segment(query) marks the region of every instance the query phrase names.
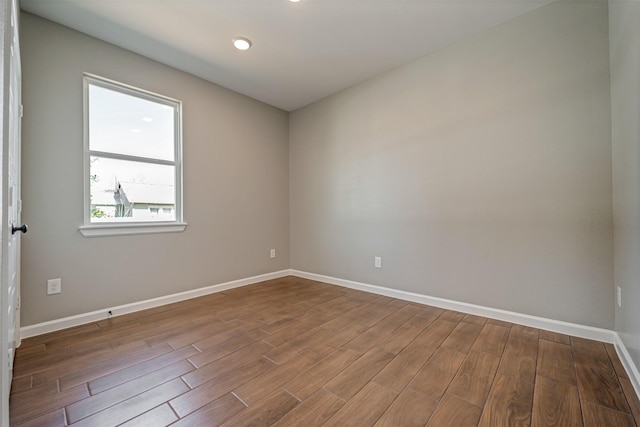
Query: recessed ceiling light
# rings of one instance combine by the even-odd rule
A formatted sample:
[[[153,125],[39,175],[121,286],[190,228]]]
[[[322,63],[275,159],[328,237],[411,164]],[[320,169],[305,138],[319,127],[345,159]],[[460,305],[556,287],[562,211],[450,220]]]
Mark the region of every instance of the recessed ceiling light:
[[[145,122],[151,122],[154,120],[150,117],[143,117],[143,119],[141,119]]]
[[[236,49],[244,51],[249,49],[252,45],[250,40],[244,37],[238,37],[233,39],[233,44]]]
[[[135,133],[139,133],[142,132],[138,129],[131,129],[131,132]]]
[[[301,0],[288,0],[291,2],[296,3],[300,1]]]

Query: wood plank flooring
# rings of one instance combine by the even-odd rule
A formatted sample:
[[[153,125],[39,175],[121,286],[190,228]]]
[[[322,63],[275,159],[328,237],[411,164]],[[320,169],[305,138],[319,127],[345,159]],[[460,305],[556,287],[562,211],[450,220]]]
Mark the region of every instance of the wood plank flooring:
[[[417,304],[294,277],[287,277],[26,339],[17,351],[10,403],[11,426],[130,426],[418,426],[640,426],[640,403],[612,345]]]

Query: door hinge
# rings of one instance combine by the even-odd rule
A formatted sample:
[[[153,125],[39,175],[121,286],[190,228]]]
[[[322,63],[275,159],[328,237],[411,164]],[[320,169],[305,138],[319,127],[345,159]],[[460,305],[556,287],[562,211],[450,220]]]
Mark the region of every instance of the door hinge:
[[[24,106],[21,104],[19,108],[20,117],[22,118],[24,115]]]

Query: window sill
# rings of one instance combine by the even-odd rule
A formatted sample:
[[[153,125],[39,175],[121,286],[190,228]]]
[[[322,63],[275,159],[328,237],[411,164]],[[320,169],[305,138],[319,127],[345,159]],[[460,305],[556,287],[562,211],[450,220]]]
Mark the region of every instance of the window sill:
[[[79,227],[79,231],[86,237],[98,237],[115,236],[128,235],[151,234],[164,233],[181,232],[185,230],[187,223],[143,223],[139,224],[100,224],[84,225]]]

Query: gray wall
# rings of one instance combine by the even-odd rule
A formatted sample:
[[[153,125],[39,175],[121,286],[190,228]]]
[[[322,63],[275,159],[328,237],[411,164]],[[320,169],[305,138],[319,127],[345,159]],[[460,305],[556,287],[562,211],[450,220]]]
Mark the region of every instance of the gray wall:
[[[22,326],[76,314],[289,268],[288,169],[288,114],[284,112],[106,43],[34,16],[22,13],[23,92],[25,113],[23,123],[23,219],[31,229],[23,239],[22,268]],[[86,71],[184,101],[184,204],[187,229],[182,233],[116,237],[86,238],[77,231],[83,220],[82,74]],[[46,279],[62,277],[62,295],[46,296]],[[269,248],[277,248],[277,259],[269,259]]]
[[[292,113],[288,118],[286,113],[108,44],[28,14],[22,14],[24,116],[23,149],[23,219],[32,227],[23,241],[22,325],[31,324],[291,267],[296,269],[609,329],[614,324],[610,97],[607,4],[600,2],[557,2]],[[76,229],[82,222],[82,74],[85,70],[184,101],[185,209],[188,228],[184,233],[84,239]],[[46,278],[63,278],[63,294],[45,296]],[[616,325],[628,341],[639,336],[619,312]],[[629,261],[625,300],[634,299],[630,286],[637,274]],[[615,250],[632,260],[638,248],[621,249],[619,239]],[[373,268],[373,256],[383,256],[383,269]],[[279,251],[275,261],[267,256],[271,246]],[[637,207],[637,199],[625,199]]]
[[[611,76],[612,131],[613,159],[613,188],[615,283],[622,289],[622,308],[615,308],[615,327],[636,365],[640,368],[640,325],[638,311],[640,304],[640,129],[638,124],[640,120],[640,59],[638,55],[640,48],[640,4],[636,1],[616,1],[609,1]]]
[[[295,269],[603,328],[613,328],[613,296],[611,146],[607,3],[599,2],[561,2],[551,4],[468,40],[442,50],[292,113],[290,117],[290,174],[291,266]],[[382,256],[382,270],[373,268],[373,256]]]

